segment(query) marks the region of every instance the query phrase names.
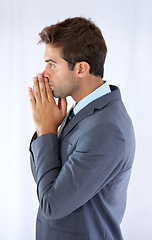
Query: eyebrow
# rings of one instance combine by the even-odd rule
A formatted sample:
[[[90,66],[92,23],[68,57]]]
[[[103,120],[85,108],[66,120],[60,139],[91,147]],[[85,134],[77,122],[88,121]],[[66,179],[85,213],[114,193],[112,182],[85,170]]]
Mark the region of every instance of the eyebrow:
[[[45,61],[46,63],[51,62],[56,63],[54,60],[50,59],[46,59]]]

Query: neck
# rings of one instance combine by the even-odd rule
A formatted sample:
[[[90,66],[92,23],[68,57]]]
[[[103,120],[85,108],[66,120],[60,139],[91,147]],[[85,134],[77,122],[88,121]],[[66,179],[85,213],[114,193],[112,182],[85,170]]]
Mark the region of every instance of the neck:
[[[102,78],[101,77],[93,76],[91,74],[90,80],[89,78],[81,80],[82,80],[81,84],[78,89],[76,93],[72,97],[76,103],[77,103],[83,99],[85,97],[91,93],[99,87],[104,84],[104,82]]]

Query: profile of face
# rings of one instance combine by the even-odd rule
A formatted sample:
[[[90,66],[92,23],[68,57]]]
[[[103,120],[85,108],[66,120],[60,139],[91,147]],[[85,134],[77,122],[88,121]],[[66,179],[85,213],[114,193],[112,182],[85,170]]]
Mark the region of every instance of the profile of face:
[[[50,86],[52,90],[55,97],[58,98],[63,98],[69,96],[73,96],[78,89],[78,85],[74,71],[70,70],[68,63],[62,57],[60,48],[57,48],[50,44],[46,44],[45,52],[44,57],[46,64],[43,74],[43,76],[48,78]]]

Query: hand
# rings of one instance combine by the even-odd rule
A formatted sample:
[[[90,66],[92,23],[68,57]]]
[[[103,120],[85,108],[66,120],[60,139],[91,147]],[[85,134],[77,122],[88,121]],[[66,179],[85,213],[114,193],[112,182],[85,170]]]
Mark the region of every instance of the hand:
[[[67,103],[66,99],[62,98],[58,100],[58,106],[56,103],[54,99],[52,91],[49,84],[48,79],[43,77],[42,74],[38,74],[37,77],[32,78],[34,83],[33,90],[30,86],[28,89],[29,100],[32,111],[32,114],[37,133],[38,136],[48,133],[53,133],[57,134],[57,130],[59,126],[62,122],[66,114],[67,110]]]

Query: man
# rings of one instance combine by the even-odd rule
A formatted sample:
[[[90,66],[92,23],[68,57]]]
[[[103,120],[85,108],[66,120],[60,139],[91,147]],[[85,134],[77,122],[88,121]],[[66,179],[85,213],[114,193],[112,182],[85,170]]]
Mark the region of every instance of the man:
[[[107,82],[103,80],[104,64],[107,51],[106,45],[101,32],[97,26],[88,19],[75,17],[58,23],[49,27],[44,28],[40,34],[41,42],[45,42],[46,46],[44,57],[46,64],[44,72],[33,78],[33,89],[28,87],[29,99],[36,131],[32,139],[30,147],[31,157],[31,166],[34,178],[36,182],[38,198],[40,204],[37,218],[36,235],[36,240],[123,240],[120,228],[120,224],[125,210],[126,202],[126,194],[134,156],[135,146],[134,133],[132,123],[128,115],[121,99],[120,90],[115,86],[109,86]],[[76,103],[71,117],[71,111],[66,115],[67,106],[66,99],[67,96],[72,96]],[[53,98],[59,98],[58,106]]]

